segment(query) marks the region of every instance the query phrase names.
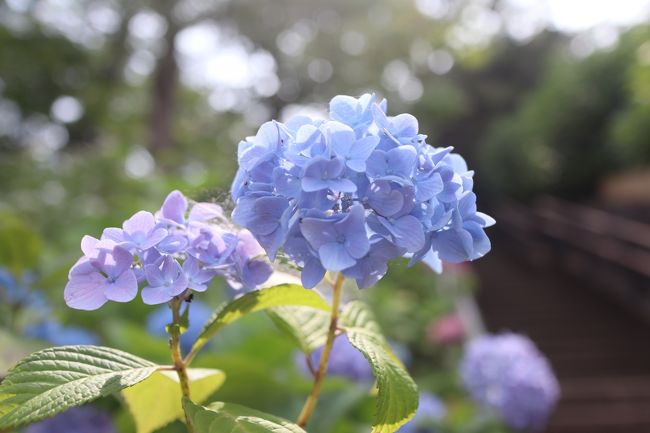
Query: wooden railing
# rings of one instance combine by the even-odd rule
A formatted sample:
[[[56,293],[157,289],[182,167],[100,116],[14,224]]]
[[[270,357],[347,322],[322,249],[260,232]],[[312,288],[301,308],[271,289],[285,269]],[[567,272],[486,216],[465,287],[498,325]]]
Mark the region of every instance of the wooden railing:
[[[623,305],[627,309],[650,323],[650,224],[625,216],[586,205],[574,203],[552,197],[545,197],[529,207],[512,204],[502,207],[494,213],[498,221],[499,234],[517,253],[535,264],[548,265],[552,269],[560,269],[604,292]]]

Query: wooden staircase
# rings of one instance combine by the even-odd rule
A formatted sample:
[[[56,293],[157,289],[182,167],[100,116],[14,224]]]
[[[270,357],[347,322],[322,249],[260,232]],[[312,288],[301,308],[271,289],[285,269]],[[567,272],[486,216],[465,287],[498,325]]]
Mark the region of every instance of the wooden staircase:
[[[650,248],[650,225],[582,206],[573,206],[554,199],[546,199],[530,209],[512,206],[495,212],[498,223],[493,232],[493,251],[486,257],[475,262],[474,268],[479,277],[480,289],[478,300],[487,328],[492,332],[509,330],[529,335],[550,360],[562,386],[562,398],[547,428],[550,433],[650,433]]]

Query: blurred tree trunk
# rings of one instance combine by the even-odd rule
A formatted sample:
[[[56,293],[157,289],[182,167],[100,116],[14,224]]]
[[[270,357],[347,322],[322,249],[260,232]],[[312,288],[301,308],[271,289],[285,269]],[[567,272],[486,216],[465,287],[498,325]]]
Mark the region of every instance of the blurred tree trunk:
[[[167,17],[168,27],[165,39],[166,44],[164,53],[158,61],[155,72],[152,99],[150,131],[150,150],[155,153],[163,149],[170,148],[173,144],[173,129],[172,127],[176,102],[176,93],[178,85],[178,68],[175,51],[175,40],[178,30],[171,17]]]
[[[109,96],[114,91],[115,87],[119,82],[121,78],[128,58],[130,53],[128,41],[129,35],[129,24],[137,10],[127,4],[123,8],[124,13],[119,26],[118,30],[110,44],[110,58],[104,66],[102,71],[103,81],[106,85]]]

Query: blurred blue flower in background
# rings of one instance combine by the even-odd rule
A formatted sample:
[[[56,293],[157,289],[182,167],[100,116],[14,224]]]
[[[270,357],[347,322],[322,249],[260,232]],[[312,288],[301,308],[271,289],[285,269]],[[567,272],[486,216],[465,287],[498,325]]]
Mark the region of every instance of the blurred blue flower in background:
[[[199,335],[205,324],[212,314],[213,310],[205,304],[194,299],[191,303],[187,303],[185,308],[190,308],[189,313],[189,326],[185,333],[180,336],[180,342],[183,353],[188,353]],[[150,313],[146,320],[146,328],[150,334],[162,337],[167,337],[166,326],[172,322],[172,316],[171,311],[167,306],[163,306]]]
[[[490,250],[490,242],[483,230],[495,221],[476,209],[472,173],[460,155],[451,153],[452,148],[436,148],[426,143],[426,136],[418,133],[418,120],[408,113],[392,117],[386,115],[386,101],[377,103],[374,95],[366,94],[358,98],[337,95],[330,103],[330,120],[315,120],[300,115],[284,123],[273,121],[262,124],[256,135],[239,142],[238,155],[239,169],[230,191],[236,206],[232,214],[233,221],[250,230],[272,260],[282,247],[286,256],[302,268],[302,282],[305,287],[315,287],[327,271],[343,272],[346,277],[355,279],[360,288],[372,286],[386,274],[388,261],[400,257],[411,257],[411,265],[423,259],[435,270],[441,270],[440,259],[454,263],[480,258]]]
[[[413,359],[413,355],[408,345],[407,344],[395,341],[389,341],[389,345],[393,352],[397,357],[405,366],[409,366]]]
[[[24,335],[28,337],[47,341],[57,346],[72,345],[96,345],[100,342],[97,335],[80,327],[68,326],[64,326],[54,320],[47,320],[45,321],[27,326],[24,331]]]
[[[439,398],[433,394],[425,391],[420,392],[418,408],[415,416],[398,430],[399,433],[433,433],[437,431],[436,426],[443,420],[447,413],[447,408],[444,402]]]
[[[478,402],[497,411],[509,426],[522,431],[542,429],[553,410],[560,395],[559,385],[550,365],[531,340],[524,336],[511,333],[497,335],[489,335],[481,337],[469,343],[460,367],[460,372],[465,386],[473,398]]]
[[[4,268],[0,268],[0,299],[14,309],[24,309],[30,312],[29,322],[22,330],[22,335],[26,337],[46,341],[58,346],[69,345],[91,345],[100,343],[96,334],[77,326],[64,326],[52,317],[51,308],[46,298],[42,292],[31,287],[33,276],[30,272],[26,272],[20,280],[14,277],[12,273]]]
[[[10,305],[31,308],[43,311],[48,308],[47,301],[41,292],[36,290],[32,289],[31,285],[33,277],[28,271],[19,279],[14,276],[8,269],[0,266],[0,300]]]
[[[31,425],[25,429],[25,433],[117,433],[117,430],[109,414],[92,406],[82,406],[72,408],[51,418]]]
[[[373,383],[374,377],[370,365],[363,355],[351,344],[345,334],[340,334],[334,341],[330,355],[327,372],[328,375],[343,377],[358,383]],[[304,353],[300,352],[295,356],[297,368],[306,376],[312,375]],[[319,348],[309,355],[312,367],[317,371],[323,348]]]

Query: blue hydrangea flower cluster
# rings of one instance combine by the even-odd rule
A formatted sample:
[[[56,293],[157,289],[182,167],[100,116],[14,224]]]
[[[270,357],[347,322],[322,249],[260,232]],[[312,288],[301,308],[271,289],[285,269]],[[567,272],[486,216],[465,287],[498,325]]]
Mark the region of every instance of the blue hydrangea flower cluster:
[[[474,399],[484,405],[497,411],[510,427],[521,431],[542,430],[547,419],[552,412],[560,395],[559,384],[547,360],[538,350],[532,341],[525,336],[509,333],[500,335],[484,336],[473,341],[469,344],[461,364],[461,374],[464,384]]]
[[[363,355],[350,343],[346,335],[342,334],[335,339],[333,344],[328,363],[327,374],[345,378],[357,383],[364,383],[369,384],[374,381],[374,377],[370,365]],[[296,353],[296,364],[299,370],[306,376],[312,375],[303,352]],[[309,355],[311,364],[314,369],[318,369],[323,348],[319,348]]]
[[[260,245],[248,231],[229,229],[220,206],[210,203],[196,203],[189,209],[188,200],[177,190],[168,195],[161,208],[155,215],[141,210],[124,222],[121,228],[105,228],[100,239],[89,236],[82,238],[81,247],[84,254],[70,270],[68,283],[65,288],[64,297],[68,307],[85,310],[96,310],[109,301],[126,302],[133,300],[137,296],[139,285],[143,286],[141,296],[145,304],[162,304],[189,291],[204,292],[214,277],[221,275],[235,288],[254,289],[267,280],[272,273],[272,269]]]
[[[387,272],[387,261],[399,257],[411,257],[411,264],[424,259],[438,269],[440,260],[455,263],[479,258],[490,250],[490,242],[483,229],[495,223],[491,217],[477,211],[472,175],[461,156],[452,152],[452,147],[436,148],[426,143],[426,136],[418,133],[418,122],[410,113],[387,117],[385,100],[378,104],[374,95],[366,94],[358,98],[337,95],[330,103],[329,120],[316,120],[300,116],[283,123],[272,121],[262,125],[256,135],[240,142],[238,150],[239,169],[230,191],[236,204],[232,217],[236,223],[250,230],[273,260],[280,249],[301,268],[304,287],[314,287],[327,271],[343,272],[346,277],[353,278],[361,288],[373,285]]]
[[[49,419],[33,424],[26,428],[25,433],[117,433],[117,430],[109,414],[92,406],[81,406],[72,408]]]
[[[444,402],[434,394],[424,391],[420,393],[418,408],[415,416],[398,430],[398,433],[434,433],[438,431],[437,426],[445,417],[447,413],[447,408]]]

